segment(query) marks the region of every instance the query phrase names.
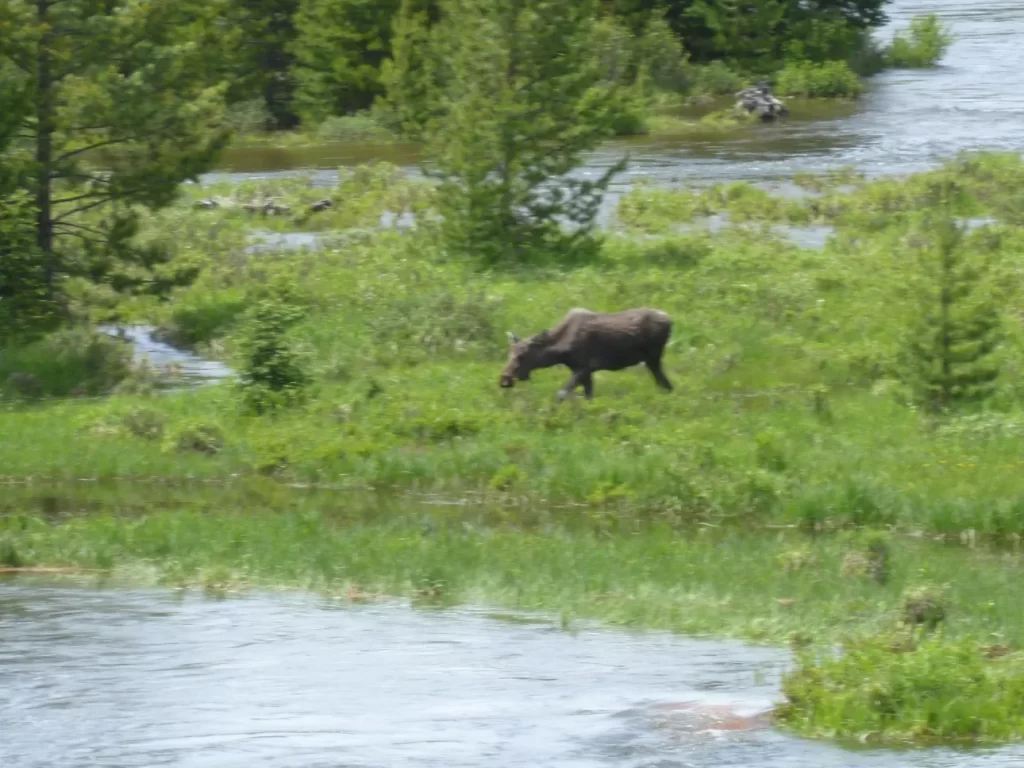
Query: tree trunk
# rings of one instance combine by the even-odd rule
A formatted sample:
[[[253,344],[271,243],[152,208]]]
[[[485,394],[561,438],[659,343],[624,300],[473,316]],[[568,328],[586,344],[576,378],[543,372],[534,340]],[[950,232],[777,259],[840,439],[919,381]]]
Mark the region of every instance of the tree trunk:
[[[36,64],[36,172],[37,244],[43,253],[46,264],[46,282],[50,300],[55,299],[58,265],[53,246],[54,226],[51,201],[51,181],[53,157],[52,136],[54,130],[53,83],[49,45],[53,33],[49,25],[49,13],[52,0],[36,0],[37,22],[42,31],[38,45]]]

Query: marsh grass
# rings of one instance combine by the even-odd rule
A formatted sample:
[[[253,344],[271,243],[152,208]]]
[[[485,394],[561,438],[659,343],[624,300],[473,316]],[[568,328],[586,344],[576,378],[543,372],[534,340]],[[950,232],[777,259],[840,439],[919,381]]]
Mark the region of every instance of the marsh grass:
[[[949,744],[970,745],[1002,743],[1024,739],[1024,658],[1018,653],[1007,653],[1004,646],[981,642],[972,637],[955,638],[917,635],[903,631],[845,641],[841,654],[806,650],[799,652],[799,667],[785,676],[782,689],[788,700],[776,712],[776,720],[801,735],[891,746]]]
[[[725,533],[701,527],[682,534],[659,524],[634,524],[628,530],[610,531],[599,517],[570,511],[525,524],[495,508],[474,506],[440,507],[337,496],[293,499],[286,509],[264,505],[267,497],[238,490],[219,497],[217,510],[206,506],[216,494],[197,507],[169,505],[166,510],[132,514],[128,506],[113,506],[120,511],[60,517],[44,515],[26,501],[0,519],[4,558],[26,565],[108,569],[114,578],[200,588],[213,581],[225,589],[256,587],[308,588],[342,595],[346,591],[564,613],[613,625],[659,628],[694,634],[727,635],[775,643],[830,643],[846,637],[898,631],[907,591],[926,583],[946,584],[950,610],[943,629],[950,638],[979,638],[1017,648],[1024,639],[1024,624],[1014,597],[1022,562],[1017,550],[986,553],[901,539],[892,541],[891,577],[886,584],[843,576],[840,562],[859,545],[846,537]],[[800,551],[799,567],[784,566],[785,555]]]

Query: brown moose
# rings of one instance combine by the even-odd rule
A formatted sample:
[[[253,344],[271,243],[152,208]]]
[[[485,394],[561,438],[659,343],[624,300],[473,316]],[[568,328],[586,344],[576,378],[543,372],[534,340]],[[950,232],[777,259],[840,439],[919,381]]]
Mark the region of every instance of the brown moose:
[[[599,370],[620,370],[644,362],[660,387],[671,393],[673,387],[662,370],[662,355],[671,333],[672,321],[666,313],[654,309],[638,308],[610,313],[599,313],[581,308],[574,308],[568,312],[558,325],[524,340],[509,331],[510,349],[508,361],[500,376],[500,387],[512,388],[516,380],[527,381],[532,370],[565,364],[573,373],[558,393],[558,402],[562,401],[578,386],[582,385],[586,399],[593,398],[593,373]]]

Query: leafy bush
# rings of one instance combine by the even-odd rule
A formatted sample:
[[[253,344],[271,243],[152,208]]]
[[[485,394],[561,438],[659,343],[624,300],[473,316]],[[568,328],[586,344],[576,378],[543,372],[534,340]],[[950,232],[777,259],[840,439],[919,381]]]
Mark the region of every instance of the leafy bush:
[[[692,84],[691,91],[694,95],[704,95],[709,96],[733,94],[743,88],[746,83],[744,78],[733,70],[724,62],[720,60],[715,60],[704,66],[696,67],[691,77]]]
[[[321,141],[329,143],[339,143],[359,141],[376,142],[394,141],[396,136],[373,117],[369,111],[365,110],[354,114],[328,117],[315,128],[315,136]]]
[[[948,28],[941,22],[935,13],[916,17],[910,22],[909,37],[897,34],[884,54],[886,62],[890,67],[903,68],[927,68],[935,66],[943,57],[954,39]]]
[[[15,394],[32,380],[31,389],[39,396],[95,395],[109,393],[132,372],[132,352],[129,344],[84,328],[73,328],[56,332],[28,345],[3,350],[0,354],[0,385],[11,394]]]
[[[1024,739],[1024,661],[1017,655],[989,661],[974,639],[947,640],[939,636],[918,639],[911,635],[881,635],[846,642],[839,658],[828,652],[800,651],[797,668],[785,676],[782,687],[787,701],[776,710],[776,719],[802,735],[893,745],[951,743],[995,743]]]
[[[864,84],[845,61],[835,61],[816,63],[807,61],[789,62],[776,76],[775,92],[783,96],[798,96],[812,98],[857,97],[864,91]]]
[[[184,453],[192,452],[208,454],[216,454],[223,450],[225,443],[225,437],[222,429],[217,425],[212,423],[199,421],[178,425],[169,435],[165,445],[168,450]]]

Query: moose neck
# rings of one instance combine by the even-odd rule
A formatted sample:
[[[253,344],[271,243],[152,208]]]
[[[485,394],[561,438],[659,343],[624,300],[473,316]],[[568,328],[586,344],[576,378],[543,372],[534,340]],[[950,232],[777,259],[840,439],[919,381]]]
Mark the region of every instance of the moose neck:
[[[542,340],[538,340],[535,350],[532,357],[532,368],[537,369],[551,367],[562,363],[562,354],[556,343],[556,339],[549,336]]]

